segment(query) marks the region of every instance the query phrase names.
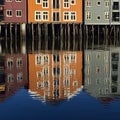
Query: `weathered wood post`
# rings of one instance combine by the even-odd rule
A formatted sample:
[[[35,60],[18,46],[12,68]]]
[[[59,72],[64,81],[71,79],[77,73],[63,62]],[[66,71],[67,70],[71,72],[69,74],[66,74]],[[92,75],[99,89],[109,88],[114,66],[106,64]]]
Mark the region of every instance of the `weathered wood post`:
[[[8,35],[7,26],[7,22],[5,25],[5,49],[7,53],[8,49],[8,44],[7,33]]]
[[[68,32],[68,38],[67,36],[68,40],[68,50],[70,50],[70,24],[68,22],[67,26]]]
[[[41,50],[41,24],[38,23],[37,25],[38,31],[38,50]]]
[[[92,50],[94,47],[94,26],[92,24]]]
[[[73,23],[73,51],[75,47],[75,23]]]
[[[32,36],[32,52],[34,52],[34,24],[32,22],[31,24]]]
[[[60,42],[61,40],[60,45],[62,51],[63,49],[63,27],[61,22],[60,27]]]
[[[20,29],[21,33],[21,41],[20,39],[21,43],[21,53],[24,53],[25,55],[26,51],[26,24],[25,23],[21,23],[20,26],[21,31]]]
[[[80,23],[80,31],[79,29],[80,33],[80,50],[82,50],[83,39],[82,34],[83,34],[82,31],[82,25]]]
[[[17,22],[15,25],[15,50],[17,53],[17,40],[18,42],[17,37],[17,30],[18,32],[17,26]]]
[[[12,47],[13,42],[12,29],[12,23],[9,24],[10,36],[10,53],[13,53],[13,45]]]
[[[55,40],[55,38],[54,35],[55,37],[54,30],[54,23],[52,23],[52,50],[54,50],[54,46],[55,42],[54,44]]]

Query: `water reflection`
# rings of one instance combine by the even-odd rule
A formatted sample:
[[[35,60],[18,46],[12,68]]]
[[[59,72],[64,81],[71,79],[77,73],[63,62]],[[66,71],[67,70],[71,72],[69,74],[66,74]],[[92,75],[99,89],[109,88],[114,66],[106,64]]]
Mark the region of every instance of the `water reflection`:
[[[27,85],[28,84],[27,77],[27,56],[24,54],[4,54],[6,55],[1,55],[0,58],[0,101],[2,101],[11,96],[14,95],[17,90],[22,87]]]
[[[82,90],[82,67],[83,69],[82,62],[82,58],[83,54],[82,51],[45,51],[43,52],[36,53],[30,54],[28,54],[29,72],[29,91],[32,97],[32,98],[41,100],[45,102],[49,101],[50,102],[54,102],[54,103],[65,99],[69,99],[73,97],[76,93]]]
[[[90,95],[95,97],[101,100],[102,102],[107,103],[112,100],[119,96],[120,94],[120,74],[119,76],[120,70],[120,47],[116,48],[115,47],[111,47],[105,50],[85,50],[85,55],[84,53],[85,59],[85,73],[84,71],[85,76],[84,87],[85,89]]]

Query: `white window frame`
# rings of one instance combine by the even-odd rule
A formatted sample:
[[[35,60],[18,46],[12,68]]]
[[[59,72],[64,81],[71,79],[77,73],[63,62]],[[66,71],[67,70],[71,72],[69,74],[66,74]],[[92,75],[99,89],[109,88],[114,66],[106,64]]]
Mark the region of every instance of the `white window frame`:
[[[19,68],[21,68],[23,65],[23,59],[21,58],[17,58],[16,62],[16,66]]]
[[[13,15],[13,11],[11,10],[6,10],[6,17],[12,17]],[[7,14],[7,12],[11,12],[11,15]]]
[[[17,73],[17,81],[21,82],[22,80],[23,82],[23,73]]]
[[[42,0],[42,8],[49,8],[49,1],[47,0]],[[44,5],[45,3],[45,7]],[[46,5],[47,5],[47,6],[46,7]]]
[[[16,2],[22,2],[22,0],[16,0]]]
[[[70,8],[70,2],[71,1],[67,0],[67,2],[64,0],[63,3],[63,7],[67,9],[68,8]]]
[[[76,0],[71,0],[71,5],[76,5]],[[75,3],[72,3],[73,2]]]
[[[41,1],[43,0],[40,0],[40,2],[37,1],[39,0],[36,0],[36,4],[41,4]]]
[[[89,11],[87,11],[86,14],[86,20],[91,20],[92,16],[91,12]]]
[[[22,10],[16,10],[16,17],[22,17]],[[17,15],[17,12],[21,12],[21,15]]]

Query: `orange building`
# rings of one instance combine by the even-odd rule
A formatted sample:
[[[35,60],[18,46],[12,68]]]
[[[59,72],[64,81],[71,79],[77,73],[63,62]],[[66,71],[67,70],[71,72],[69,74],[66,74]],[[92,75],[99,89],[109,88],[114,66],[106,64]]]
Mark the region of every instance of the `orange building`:
[[[82,52],[80,51],[76,52],[56,52],[52,53],[48,52],[49,53],[30,54],[28,55],[29,71],[29,87],[30,93],[34,94],[36,96],[41,98],[46,101],[47,100],[51,101],[56,100],[60,100],[67,99],[71,97],[82,88]]]
[[[65,23],[67,22],[72,23],[76,22],[74,23],[82,23],[82,0],[28,0],[28,23],[34,22],[32,23],[39,22],[50,22]]]

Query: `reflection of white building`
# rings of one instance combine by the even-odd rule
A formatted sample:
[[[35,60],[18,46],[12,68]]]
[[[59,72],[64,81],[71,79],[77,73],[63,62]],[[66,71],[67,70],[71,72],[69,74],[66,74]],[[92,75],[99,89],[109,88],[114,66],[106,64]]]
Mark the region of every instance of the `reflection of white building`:
[[[120,48],[111,48],[108,50],[85,50],[85,57],[84,55],[85,61],[85,69],[84,74],[85,76],[84,87],[88,93],[93,96],[98,98],[101,97],[113,97],[114,95],[118,95],[120,92],[119,83],[120,85],[120,59],[119,61],[120,53]]]

